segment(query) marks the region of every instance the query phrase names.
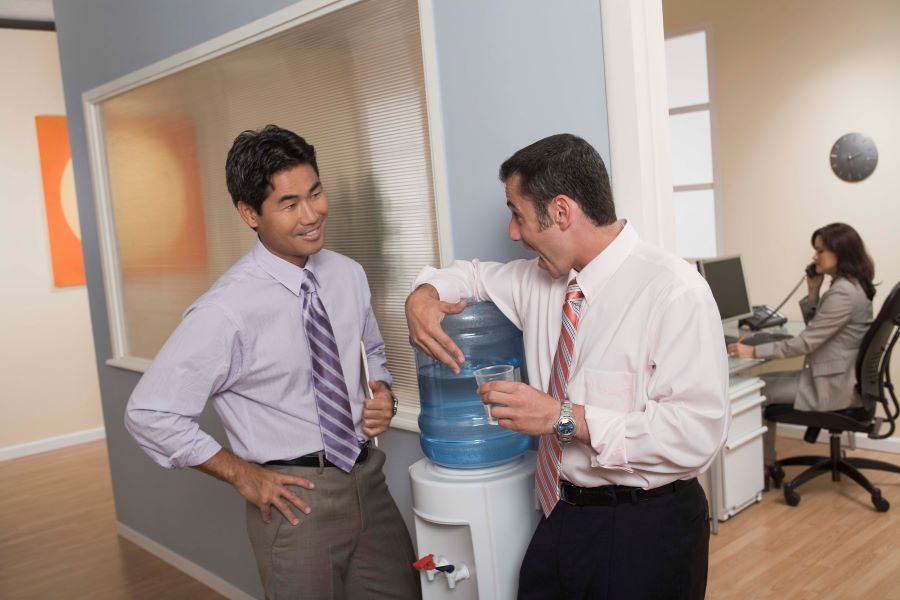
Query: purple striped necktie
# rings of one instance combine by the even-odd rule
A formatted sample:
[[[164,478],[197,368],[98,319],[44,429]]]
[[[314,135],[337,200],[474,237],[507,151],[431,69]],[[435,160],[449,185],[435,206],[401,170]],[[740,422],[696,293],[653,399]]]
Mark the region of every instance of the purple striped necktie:
[[[320,430],[326,459],[346,472],[350,472],[360,452],[351,414],[349,397],[343,375],[337,346],[325,308],[317,293],[318,284],[312,272],[304,269],[305,277],[301,286],[303,320],[310,351],[313,374],[313,383]]]

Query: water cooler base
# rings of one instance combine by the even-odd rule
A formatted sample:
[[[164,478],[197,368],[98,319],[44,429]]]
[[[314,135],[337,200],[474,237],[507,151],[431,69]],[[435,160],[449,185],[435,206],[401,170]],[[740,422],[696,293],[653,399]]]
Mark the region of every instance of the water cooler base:
[[[535,503],[534,490],[535,452],[529,451],[523,456],[503,465],[481,469],[452,469],[439,466],[424,458],[410,467],[418,556],[432,554],[445,558],[458,574],[464,564],[469,574],[467,579],[456,579],[443,573],[431,572],[433,579],[422,576],[423,600],[456,599],[512,600],[516,597],[519,566],[541,514]]]

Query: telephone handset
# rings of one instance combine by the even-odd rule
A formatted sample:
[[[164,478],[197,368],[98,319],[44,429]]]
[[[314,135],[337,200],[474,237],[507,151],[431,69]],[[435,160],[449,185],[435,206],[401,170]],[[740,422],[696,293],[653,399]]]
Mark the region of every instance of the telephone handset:
[[[818,275],[815,263],[810,263],[805,270],[806,276],[809,278],[813,278],[818,276]]]

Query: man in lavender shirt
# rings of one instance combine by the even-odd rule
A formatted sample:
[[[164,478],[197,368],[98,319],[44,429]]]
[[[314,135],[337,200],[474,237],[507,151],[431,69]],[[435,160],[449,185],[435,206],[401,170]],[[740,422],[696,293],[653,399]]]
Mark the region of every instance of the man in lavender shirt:
[[[125,426],[152,459],[165,468],[192,467],[229,483],[247,502],[246,523],[267,598],[420,598],[420,580],[410,564],[415,560],[409,534],[386,485],[382,469],[386,456],[368,441],[387,429],[397,407],[386,365],[383,340],[371,308],[368,281],[359,263],[323,248],[328,202],[318,171],[314,148],[293,132],[271,125],[257,131],[244,131],[235,140],[226,160],[227,186],[240,216],[258,235],[258,243],[190,307],[133,392],[126,411]],[[226,449],[199,428],[195,420],[210,399],[222,420],[232,449]],[[364,344],[372,379],[368,382],[374,397],[366,400],[360,382],[360,339]]]

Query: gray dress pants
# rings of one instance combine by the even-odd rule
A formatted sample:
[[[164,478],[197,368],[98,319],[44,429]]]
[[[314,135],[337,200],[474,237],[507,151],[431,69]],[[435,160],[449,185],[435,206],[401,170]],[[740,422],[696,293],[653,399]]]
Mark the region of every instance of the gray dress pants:
[[[354,466],[349,474],[335,467],[266,466],[272,469],[311,479],[316,489],[291,488],[312,510],[308,516],[294,508],[300,522],[294,527],[273,506],[271,523],[264,524],[257,506],[247,503],[247,526],[267,600],[305,599],[326,600],[384,599],[413,600],[421,598],[420,577],[411,565],[415,558],[408,530],[393,499],[389,494],[382,469],[386,457],[380,450],[370,447],[367,460]]]

